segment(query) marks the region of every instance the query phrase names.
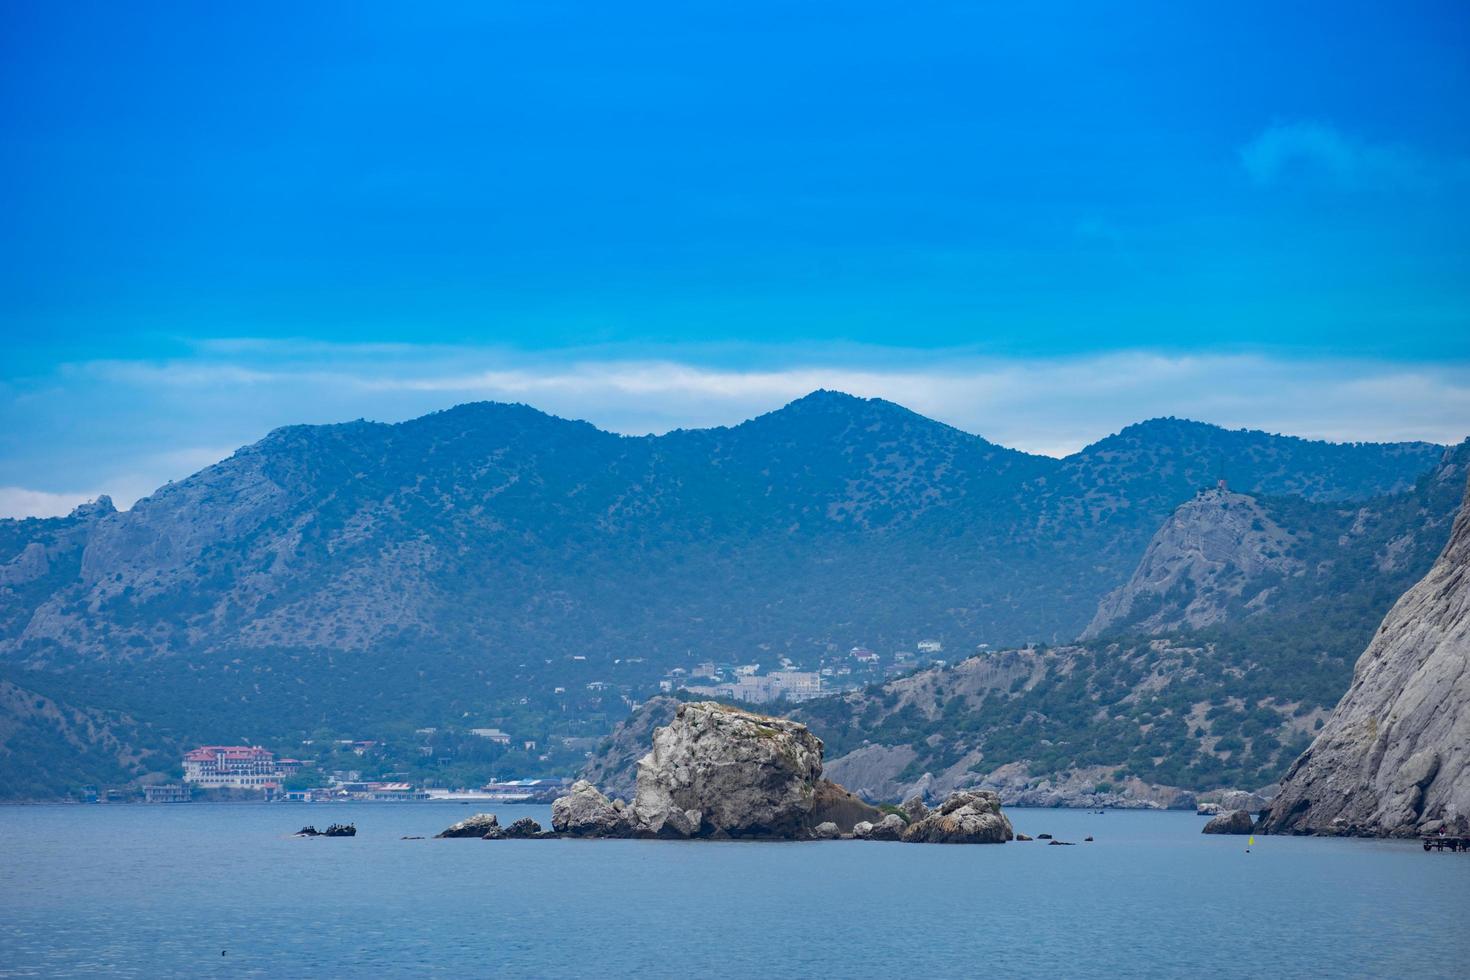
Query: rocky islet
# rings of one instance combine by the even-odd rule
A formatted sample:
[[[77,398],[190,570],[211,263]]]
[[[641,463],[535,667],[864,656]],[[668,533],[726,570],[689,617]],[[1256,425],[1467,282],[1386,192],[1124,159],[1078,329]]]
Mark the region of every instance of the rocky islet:
[[[996,793],[981,790],[959,791],[932,809],[917,797],[886,813],[822,777],[822,743],[802,724],[710,702],[679,705],[670,724],[654,729],[652,750],[639,761],[634,801],[609,798],[588,780],[581,780],[552,804],[552,828],[548,833],[527,817],[503,829],[494,815],[481,813],[453,825],[437,836],[497,839],[549,837],[614,838],[817,840],[849,839],[919,843],[1004,843],[1016,836]]]

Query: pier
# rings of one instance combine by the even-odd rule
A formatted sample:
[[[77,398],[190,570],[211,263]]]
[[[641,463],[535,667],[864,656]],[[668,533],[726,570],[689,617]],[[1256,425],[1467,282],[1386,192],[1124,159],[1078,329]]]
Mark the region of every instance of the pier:
[[[1423,850],[1427,851],[1434,850],[1470,851],[1470,836],[1434,835],[1422,837]]]

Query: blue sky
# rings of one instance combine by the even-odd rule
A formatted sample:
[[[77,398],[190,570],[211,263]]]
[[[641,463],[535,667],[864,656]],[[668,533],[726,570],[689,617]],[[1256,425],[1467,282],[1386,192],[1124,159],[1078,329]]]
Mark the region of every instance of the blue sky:
[[[1461,438],[1470,432],[1470,14],[1464,3],[1180,4],[488,4],[136,5],[7,3],[0,48],[0,514],[53,512],[98,491],[129,500],[287,422],[403,417],[477,397],[514,398],[630,433],[739,420],[820,383],[887,396],[1012,446],[1061,454],[1146,415],[1175,414],[1328,438]]]

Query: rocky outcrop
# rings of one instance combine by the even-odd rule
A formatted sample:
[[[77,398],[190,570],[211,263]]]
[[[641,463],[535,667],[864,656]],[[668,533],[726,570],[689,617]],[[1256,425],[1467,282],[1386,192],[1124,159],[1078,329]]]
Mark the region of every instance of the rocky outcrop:
[[[655,730],[673,721],[680,699],[668,696],[659,696],[647,700],[618,725],[580,772],[579,776],[612,798],[629,800],[635,798],[638,762],[648,752]]]
[[[1285,576],[1299,570],[1303,564],[1289,555],[1294,536],[1274,521],[1253,497],[1218,488],[1199,493],[1194,499],[1180,506],[1153,537],[1142,559],[1129,581],[1105,597],[1081,638],[1085,640],[1124,626],[1141,633],[1158,633],[1175,629],[1204,627],[1225,619],[1232,603],[1258,609],[1268,601],[1269,589],[1256,584],[1267,572]]]
[[[634,829],[632,813],[623,801],[610,799],[588,781],[579,779],[572,787],[569,794],[554,801],[552,805],[552,829],[558,833],[584,837],[628,837]]]
[[[822,743],[802,724],[709,702],[679,705],[670,724],[654,730],[653,749],[640,761],[636,798],[631,806],[609,798],[586,780],[577,781],[570,793],[553,803],[553,833],[577,836],[612,837],[830,839],[848,836],[860,839],[947,843],[1004,842],[1013,834],[995,793],[974,790],[956,793],[933,811],[919,797],[909,801],[902,813],[887,814],[822,776]]]
[[[1265,832],[1364,835],[1412,835],[1433,823],[1463,830],[1470,826],[1470,509],[1463,503],[1447,546],[1427,575],[1399,599],[1358,661],[1350,687],[1311,746],[1290,769],[1260,828]]]
[[[485,838],[489,833],[501,831],[496,814],[478,813],[464,820],[457,822],[436,835],[436,839],[455,838]]]
[[[952,795],[942,804],[908,826],[902,837],[903,841],[913,843],[1004,843],[1014,838],[1014,831],[1008,818],[1002,813],[999,798],[995,793],[987,791],[960,791]]]
[[[903,817],[893,813],[887,813],[877,822],[861,821],[854,826],[852,833],[854,838],[862,840],[885,841],[900,841],[907,824]]]
[[[672,723],[655,731],[652,751],[640,761],[634,810],[638,829],[660,836],[754,837],[800,837],[809,827],[822,765],[822,743],[801,723],[760,715],[711,702],[681,704]]]
[[[900,808],[910,823],[917,822],[928,816],[929,810],[922,795],[914,795],[905,801]]]
[[[1215,816],[1204,825],[1201,832],[1207,834],[1240,835],[1251,834],[1253,827],[1253,820],[1249,811],[1242,809],[1238,809]]]
[[[522,817],[505,828],[501,836],[507,839],[533,839],[543,835],[543,829],[537,821],[529,817]]]

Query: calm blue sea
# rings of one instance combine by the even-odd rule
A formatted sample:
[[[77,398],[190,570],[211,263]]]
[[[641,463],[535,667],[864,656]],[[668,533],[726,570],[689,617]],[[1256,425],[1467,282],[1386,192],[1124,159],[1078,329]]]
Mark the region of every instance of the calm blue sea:
[[[1096,842],[1065,848],[1036,843],[965,847],[842,842],[789,844],[556,841],[400,840],[405,835],[430,835],[478,808],[444,804],[245,805],[0,806],[0,974],[22,976],[382,976],[419,975],[621,976],[1000,977],[1464,977],[1470,966],[1470,855],[1424,853],[1416,843],[1260,837],[1249,854],[1244,839],[1201,836],[1202,818],[1180,813],[1008,810],[1018,830]],[[354,839],[293,839],[299,825],[355,821]],[[498,806],[502,823],[526,814],[548,823],[549,808]]]

